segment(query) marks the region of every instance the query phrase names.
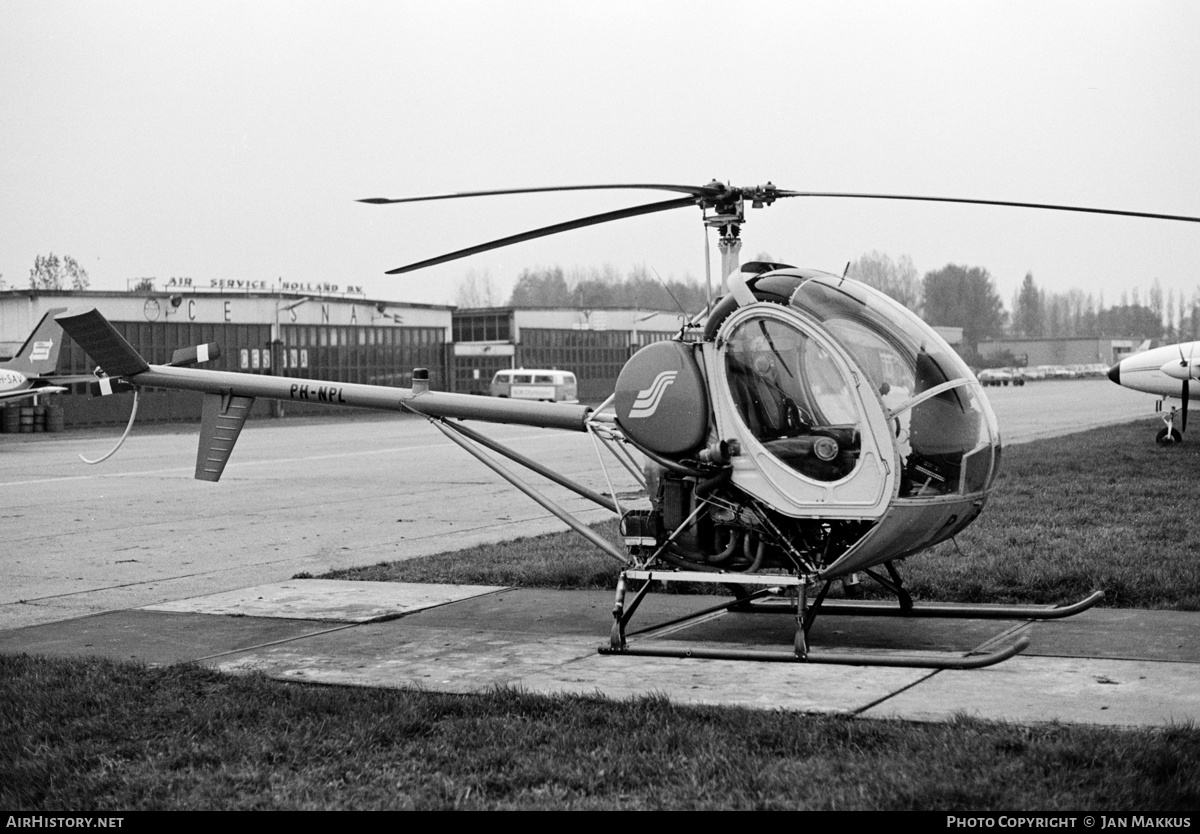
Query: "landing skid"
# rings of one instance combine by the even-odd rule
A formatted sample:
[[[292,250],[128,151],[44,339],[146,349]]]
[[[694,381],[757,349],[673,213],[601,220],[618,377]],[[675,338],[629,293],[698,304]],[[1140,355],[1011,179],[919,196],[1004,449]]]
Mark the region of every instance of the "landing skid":
[[[899,596],[900,607],[885,603],[841,601],[824,602],[828,582],[810,607],[808,600],[809,577],[789,575],[744,575],[678,570],[629,569],[622,572],[618,581],[609,646],[599,648],[601,654],[664,657],[944,669],[976,669],[1000,663],[1027,648],[1030,639],[1023,636],[996,651],[964,655],[944,653],[908,654],[893,652],[810,652],[806,636],[818,612],[835,615],[989,619],[1046,620],[1071,616],[1092,607],[1105,596],[1100,590],[1073,605],[1058,607],[988,605],[914,605],[890,563],[891,583],[871,574]],[[658,638],[733,610],[740,612],[787,614],[796,618],[796,629],[792,651],[706,648],[628,642],[627,637],[652,634]],[[738,597],[678,619],[627,634],[626,627],[654,582],[685,582],[733,585]],[[626,595],[631,583],[642,583],[627,606]],[[776,596],[790,588],[786,600]]]

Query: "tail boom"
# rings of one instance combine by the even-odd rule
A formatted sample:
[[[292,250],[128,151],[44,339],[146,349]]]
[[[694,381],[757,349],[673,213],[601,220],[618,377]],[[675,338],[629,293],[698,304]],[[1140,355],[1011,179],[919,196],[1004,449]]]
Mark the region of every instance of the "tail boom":
[[[352,408],[398,411],[416,411],[428,416],[522,425],[573,431],[586,431],[586,421],[592,410],[586,406],[488,398],[481,396],[309,379],[152,365],[145,370],[126,378],[135,385],[253,398],[257,397]]]

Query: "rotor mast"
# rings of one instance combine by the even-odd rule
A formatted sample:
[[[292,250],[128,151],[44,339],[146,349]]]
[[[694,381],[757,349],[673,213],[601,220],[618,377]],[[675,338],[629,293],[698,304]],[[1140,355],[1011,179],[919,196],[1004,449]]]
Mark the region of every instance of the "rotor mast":
[[[744,200],[750,198],[752,208],[762,208],[772,203],[780,196],[790,196],[789,192],[780,192],[773,183],[746,188],[728,187],[714,179],[706,188],[711,193],[700,201],[704,214],[705,227],[718,229],[718,248],[721,255],[721,295],[730,292],[729,277],[739,270],[742,241],[740,237],[740,227],[745,222]]]
[[[705,213],[704,221],[705,227],[718,229],[718,248],[721,258],[721,273],[720,294],[724,295],[729,291],[728,282],[729,276],[737,272],[740,265],[740,251],[742,244],[740,236],[740,226],[744,219],[742,199],[738,198],[732,204],[732,214],[720,210],[731,206],[719,206],[718,213],[711,215]]]

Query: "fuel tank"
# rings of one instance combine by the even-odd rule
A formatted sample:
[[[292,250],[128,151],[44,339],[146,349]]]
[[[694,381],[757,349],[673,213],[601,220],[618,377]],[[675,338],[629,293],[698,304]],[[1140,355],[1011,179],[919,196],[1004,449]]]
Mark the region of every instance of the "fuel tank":
[[[674,341],[663,341],[650,344],[639,351],[626,363],[617,380],[614,405],[619,425],[634,442],[659,454],[667,456],[681,455],[695,449],[706,439],[708,428],[708,401],[704,379],[690,344]]]

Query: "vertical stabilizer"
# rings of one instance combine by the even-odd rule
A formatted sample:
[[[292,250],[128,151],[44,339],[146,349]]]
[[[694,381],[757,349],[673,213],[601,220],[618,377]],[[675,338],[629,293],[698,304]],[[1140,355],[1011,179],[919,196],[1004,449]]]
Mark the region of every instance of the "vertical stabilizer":
[[[252,397],[213,393],[205,393],[203,401],[201,431],[197,455],[195,479],[218,482],[254,402]]]
[[[1,365],[6,368],[17,371],[28,377],[52,375],[56,370],[63,337],[63,329],[54,319],[57,314],[65,312],[66,308],[55,308],[46,312],[32,333],[22,346],[14,358]]]

